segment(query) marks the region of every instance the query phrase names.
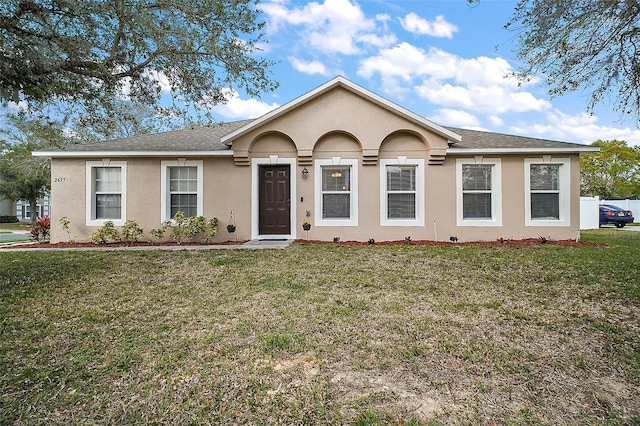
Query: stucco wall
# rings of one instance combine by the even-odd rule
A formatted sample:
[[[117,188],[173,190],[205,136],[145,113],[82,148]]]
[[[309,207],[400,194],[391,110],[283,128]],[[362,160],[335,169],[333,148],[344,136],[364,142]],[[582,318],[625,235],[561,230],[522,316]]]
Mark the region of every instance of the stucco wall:
[[[203,214],[207,218],[219,217],[219,233],[216,241],[223,241],[236,238],[227,234],[225,227],[229,219],[230,210],[234,208],[236,221],[238,225],[238,239],[248,239],[250,235],[250,175],[247,168],[236,167],[230,157],[203,159],[204,179],[204,199]],[[90,236],[99,227],[86,225],[85,203],[86,199],[86,161],[100,161],[100,158],[73,159],[61,159],[55,158],[52,162],[52,188],[52,241],[66,241],[70,238],[62,229],[57,220],[66,215],[70,220],[71,238],[77,241],[88,241]],[[127,161],[127,204],[126,219],[134,219],[146,232],[161,225],[161,162],[165,160],[176,160],[173,158],[118,158],[117,161]]]

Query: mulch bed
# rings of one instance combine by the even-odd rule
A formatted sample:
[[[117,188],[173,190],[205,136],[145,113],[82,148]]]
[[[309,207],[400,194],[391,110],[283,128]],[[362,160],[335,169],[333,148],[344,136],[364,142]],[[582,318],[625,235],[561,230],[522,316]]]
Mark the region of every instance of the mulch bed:
[[[404,240],[378,241],[371,243],[367,241],[342,241],[336,242],[330,241],[297,239],[296,244],[332,244],[350,246],[364,246],[368,245],[391,246],[409,245],[414,246],[445,246],[452,247],[469,245],[476,246],[499,247],[526,247],[547,245],[571,247],[582,247],[605,246],[607,244],[570,240],[543,240],[533,238],[532,239],[465,242],[451,242],[447,241],[437,242],[429,240],[412,240],[408,242]],[[237,241],[231,240],[217,243],[184,242],[179,244],[174,242],[165,242],[157,243],[141,242],[96,244],[89,242],[83,242],[71,243],[67,242],[51,243],[47,242],[41,243],[31,243],[0,246],[0,249],[45,249],[58,248],[62,249],[77,248],[93,248],[100,249],[134,247],[180,247],[234,245],[243,245],[248,240]]]
[[[179,244],[174,242],[161,242],[157,243],[141,242],[121,242],[117,243],[97,244],[90,242],[81,242],[71,243],[67,242],[51,243],[47,242],[39,243],[29,243],[4,246],[0,246],[0,249],[23,249],[27,248],[32,249],[47,249],[58,248],[62,249],[77,248],[94,248],[99,249],[114,248],[137,247],[185,247],[185,248],[197,246],[241,245],[248,241],[245,240],[232,240],[228,241],[212,243],[192,242],[183,242]]]
[[[401,240],[373,242],[363,241],[339,241],[339,242],[315,240],[308,240],[298,239],[295,243],[304,244],[325,244],[352,245],[356,246],[363,245],[397,246],[398,245],[425,246],[448,246],[452,247],[470,245],[476,246],[499,247],[524,247],[548,245],[574,247],[606,246],[606,245],[590,242],[570,240],[543,240],[536,238],[530,238],[532,239],[510,240],[481,241],[473,242],[457,242],[443,241],[439,242],[428,240],[413,240],[409,241]]]

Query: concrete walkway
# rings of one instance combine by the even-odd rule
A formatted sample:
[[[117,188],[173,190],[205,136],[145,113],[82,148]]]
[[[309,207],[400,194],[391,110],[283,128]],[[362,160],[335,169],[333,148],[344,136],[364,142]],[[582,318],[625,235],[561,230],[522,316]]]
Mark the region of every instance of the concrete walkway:
[[[46,246],[35,248],[19,248],[20,243],[0,245],[0,251],[52,251],[61,250],[80,251],[103,250],[118,250],[122,251],[131,250],[167,250],[172,251],[187,250],[191,251],[204,250],[211,250],[220,249],[224,250],[245,249],[285,249],[295,240],[252,240],[242,244],[209,245],[159,246],[150,245],[146,246],[118,247],[102,247],[98,246],[92,247],[76,247],[54,248],[47,248]]]

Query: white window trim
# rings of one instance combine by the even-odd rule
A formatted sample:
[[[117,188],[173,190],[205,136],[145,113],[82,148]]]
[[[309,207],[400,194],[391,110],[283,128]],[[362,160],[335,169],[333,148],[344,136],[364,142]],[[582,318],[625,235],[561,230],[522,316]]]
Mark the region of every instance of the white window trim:
[[[571,159],[567,158],[551,158],[549,155],[542,158],[524,158],[525,201],[525,226],[570,226],[570,204],[571,182]],[[530,169],[532,165],[559,165],[559,220],[539,219],[531,219],[531,204]]]
[[[315,167],[314,171],[315,181],[315,194],[314,198],[315,208],[315,221],[314,226],[358,226],[358,159],[345,159],[336,157],[331,159],[319,159],[315,160]],[[350,219],[341,219],[322,218],[322,166],[349,166],[351,179],[350,186],[351,190],[350,205]]]
[[[110,221],[116,226],[123,226],[126,220],[126,215],[127,209],[126,205],[127,195],[127,161],[112,161],[108,159],[104,159],[100,161],[86,161],[86,226],[102,226],[105,222]],[[95,219],[96,209],[94,192],[95,186],[94,169],[99,167],[119,167],[121,170],[121,187],[120,191],[121,197],[121,219]]]
[[[170,214],[171,205],[170,207],[169,175],[168,171],[169,167],[197,167],[197,216],[203,216],[204,195],[203,186],[204,186],[203,177],[203,160],[193,160],[179,159],[177,160],[171,160],[161,161],[161,221],[173,220]]]
[[[266,239],[273,238],[280,239],[284,238],[291,239],[296,239],[297,232],[296,221],[296,213],[297,201],[296,189],[297,187],[296,170],[297,158],[282,158],[277,155],[273,155],[267,158],[253,158],[251,162],[252,171],[251,196],[252,203],[251,214],[251,239]],[[290,165],[290,219],[291,227],[290,234],[259,234],[259,167],[262,165]]]
[[[425,206],[424,159],[407,159],[403,157],[396,159],[384,159],[380,160],[380,226],[394,226],[399,227],[420,226],[424,226],[425,222]],[[415,202],[416,210],[416,215],[415,219],[391,219],[387,218],[388,201],[387,196],[387,175],[386,170],[387,166],[416,166],[416,198]]]
[[[501,158],[484,158],[480,156],[474,158],[460,158],[456,160],[456,204],[457,226],[482,227],[495,227],[502,226],[502,189],[501,162]],[[462,170],[464,165],[492,165],[492,170],[491,181],[492,185],[491,192],[491,205],[492,219],[465,219],[463,215],[464,210],[463,197],[463,193]]]

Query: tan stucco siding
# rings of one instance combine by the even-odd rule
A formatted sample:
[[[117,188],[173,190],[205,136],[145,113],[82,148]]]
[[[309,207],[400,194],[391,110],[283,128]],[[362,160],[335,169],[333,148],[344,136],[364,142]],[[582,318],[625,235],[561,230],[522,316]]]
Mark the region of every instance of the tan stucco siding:
[[[249,239],[250,221],[250,176],[246,170],[235,166],[231,158],[208,158],[203,160],[203,215],[207,218],[218,217],[220,223],[218,241],[224,241],[232,238],[223,229],[228,222],[230,210],[234,209],[236,221],[238,225],[238,239]],[[87,159],[53,159],[52,166],[52,191],[55,195],[52,199],[51,215],[52,219],[52,241],[67,241],[69,237],[59,224],[60,217],[66,216],[70,219],[71,239],[86,242],[99,226],[86,226],[87,195],[86,190],[86,165],[88,161],[102,161],[98,157]],[[165,160],[175,160],[175,158],[118,158],[117,161],[125,161],[127,165],[126,219],[134,220],[148,233],[151,229],[160,227],[163,204],[161,198],[161,162]]]
[[[447,147],[446,139],[427,130],[423,127],[411,122],[341,88],[337,88],[320,97],[302,105],[282,116],[277,118],[262,126],[233,141],[233,148],[235,153],[245,153],[253,150],[252,145],[262,134],[272,132],[279,132],[288,136],[294,143],[298,150],[313,150],[316,143],[329,133],[342,132],[350,134],[354,139],[358,140],[364,150],[377,150],[386,138],[399,130],[409,130],[421,135],[428,147],[443,149]]]

